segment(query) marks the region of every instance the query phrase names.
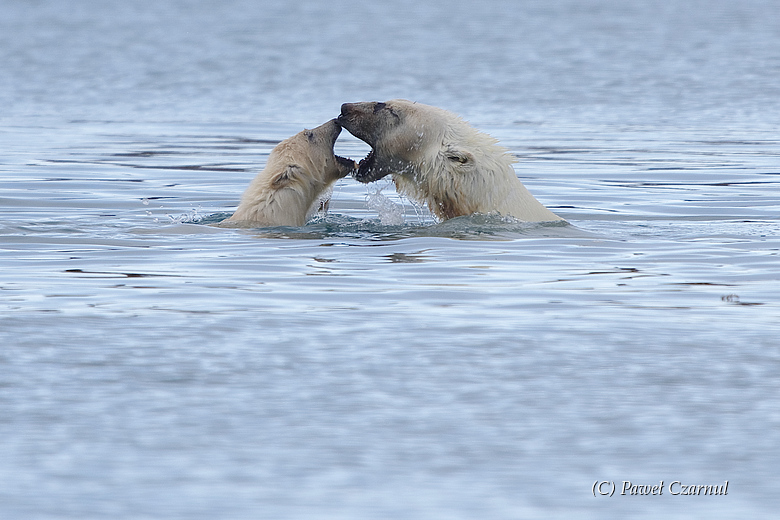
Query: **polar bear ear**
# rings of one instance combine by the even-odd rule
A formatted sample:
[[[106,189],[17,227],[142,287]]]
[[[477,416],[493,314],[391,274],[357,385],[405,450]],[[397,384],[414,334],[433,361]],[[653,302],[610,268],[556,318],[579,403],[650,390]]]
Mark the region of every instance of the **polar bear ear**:
[[[290,184],[299,175],[300,167],[296,165],[292,164],[286,167],[282,172],[274,177],[270,185],[275,189],[279,189],[284,187]]]
[[[448,146],[444,153],[447,159],[454,163],[457,166],[465,166],[474,163],[474,156],[470,152],[463,150],[456,149]]]

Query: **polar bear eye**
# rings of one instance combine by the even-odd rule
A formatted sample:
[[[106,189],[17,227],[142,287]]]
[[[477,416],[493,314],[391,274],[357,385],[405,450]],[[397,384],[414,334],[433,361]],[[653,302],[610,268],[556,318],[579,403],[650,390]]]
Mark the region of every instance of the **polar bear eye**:
[[[304,134],[307,138],[309,141],[313,141],[314,137],[314,136],[313,132],[309,130],[305,130],[304,133]]]

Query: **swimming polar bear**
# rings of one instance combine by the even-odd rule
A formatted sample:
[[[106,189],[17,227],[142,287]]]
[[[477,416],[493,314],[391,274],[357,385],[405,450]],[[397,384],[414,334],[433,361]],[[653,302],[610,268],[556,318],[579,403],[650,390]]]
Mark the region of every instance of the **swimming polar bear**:
[[[341,125],[335,120],[331,120],[311,130],[306,129],[280,143],[271,151],[265,168],[252,181],[244,193],[240,204],[232,216],[222,221],[219,225],[227,225],[244,223],[257,226],[303,226],[310,215],[318,209],[319,198],[335,181],[352,173],[357,166],[354,161],[334,155],[333,148],[336,140],[341,131]]]
[[[398,192],[425,203],[438,218],[444,220],[463,215],[494,212],[526,221],[562,221],[563,219],[544,207],[525,187],[517,177],[512,166],[515,160],[506,149],[497,145],[496,139],[475,129],[457,115],[439,108],[400,99],[383,102],[344,103],[337,121],[352,134],[370,145],[372,149],[368,156],[360,162],[354,178],[367,184],[391,173]]]

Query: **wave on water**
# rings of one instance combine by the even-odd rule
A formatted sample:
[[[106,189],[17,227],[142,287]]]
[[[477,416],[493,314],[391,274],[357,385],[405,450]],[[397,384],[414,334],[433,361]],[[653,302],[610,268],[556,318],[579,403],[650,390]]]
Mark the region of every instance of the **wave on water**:
[[[322,216],[317,216],[301,227],[280,226],[270,227],[258,227],[250,225],[233,224],[226,226],[218,226],[233,230],[248,231],[261,238],[304,239],[352,238],[377,241],[394,240],[418,237],[438,237],[465,240],[511,240],[522,237],[571,236],[576,228],[565,222],[526,222],[496,214],[477,214],[459,217],[429,225],[408,222],[388,223],[382,218],[360,218],[339,214],[330,214]],[[190,219],[187,223],[216,226],[232,214],[220,212],[209,215],[183,215],[176,223],[185,223],[183,219]]]

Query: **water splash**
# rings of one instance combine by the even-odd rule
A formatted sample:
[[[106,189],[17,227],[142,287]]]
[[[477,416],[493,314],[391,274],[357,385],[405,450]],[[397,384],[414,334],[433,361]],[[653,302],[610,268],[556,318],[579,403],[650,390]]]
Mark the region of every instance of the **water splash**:
[[[179,224],[184,223],[201,223],[206,216],[202,215],[199,211],[203,209],[199,205],[197,208],[193,208],[187,213],[176,216],[169,214],[167,216],[169,220],[169,223]]]
[[[404,214],[403,207],[397,204],[381,193],[384,188],[379,188],[373,193],[367,193],[366,202],[369,209],[377,210],[381,225],[395,226],[404,224]]]

